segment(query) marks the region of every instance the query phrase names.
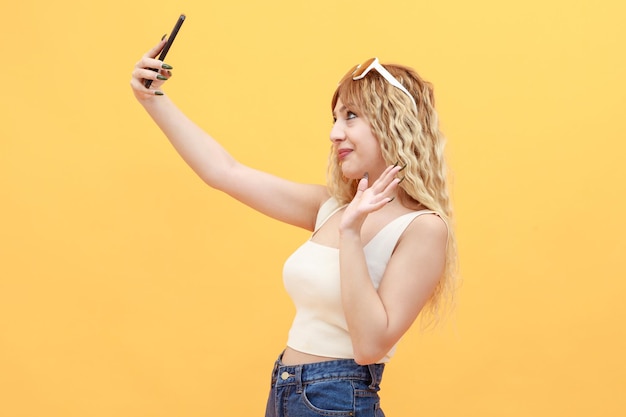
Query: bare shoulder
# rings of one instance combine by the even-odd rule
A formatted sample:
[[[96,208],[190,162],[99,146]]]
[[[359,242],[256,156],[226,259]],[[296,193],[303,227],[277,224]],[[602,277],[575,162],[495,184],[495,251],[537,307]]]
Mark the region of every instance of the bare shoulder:
[[[431,296],[445,269],[448,231],[446,223],[442,218],[435,214],[423,213],[413,218],[400,238],[385,271],[384,277],[379,288],[379,292],[384,299],[389,300],[387,306],[394,309],[406,329],[410,325]]]
[[[414,219],[405,230],[399,240],[388,268],[390,273],[399,276],[409,277],[411,282],[419,283],[419,288],[424,289],[423,285],[429,286],[428,295],[432,291],[432,287],[438,282],[445,268],[448,237],[448,227],[444,219],[435,214],[421,214]]]
[[[424,213],[416,217],[408,226],[400,240],[411,245],[427,244],[429,246],[437,246],[442,245],[445,247],[448,236],[448,226],[444,219],[438,215],[433,213]]]

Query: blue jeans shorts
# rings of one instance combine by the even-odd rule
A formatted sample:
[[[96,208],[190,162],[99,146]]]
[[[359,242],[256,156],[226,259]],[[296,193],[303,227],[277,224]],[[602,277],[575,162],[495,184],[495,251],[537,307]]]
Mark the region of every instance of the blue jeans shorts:
[[[280,356],[273,367],[271,386],[265,417],[317,417],[321,416],[332,417],[341,416],[364,417],[385,417],[381,407],[378,392],[385,364],[359,365],[352,359],[346,359],[291,366],[283,365]]]

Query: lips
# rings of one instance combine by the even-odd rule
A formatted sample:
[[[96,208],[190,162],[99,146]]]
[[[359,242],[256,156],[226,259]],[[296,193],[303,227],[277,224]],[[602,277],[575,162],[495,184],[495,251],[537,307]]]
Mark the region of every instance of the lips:
[[[352,150],[350,149],[339,149],[338,152],[338,158],[339,160],[343,160],[348,154],[352,152]]]

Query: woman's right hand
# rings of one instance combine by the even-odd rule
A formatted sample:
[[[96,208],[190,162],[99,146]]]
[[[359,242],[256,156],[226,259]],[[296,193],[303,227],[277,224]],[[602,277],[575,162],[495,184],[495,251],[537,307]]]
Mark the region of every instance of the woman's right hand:
[[[161,87],[172,75],[171,71],[172,67],[164,63],[156,58],[163,48],[166,42],[166,38],[163,38],[160,42],[142,56],[142,57],[135,65],[130,84],[134,94],[138,101],[142,101],[159,96],[164,95]],[[150,80],[153,82],[149,88],[145,88],[144,81]]]

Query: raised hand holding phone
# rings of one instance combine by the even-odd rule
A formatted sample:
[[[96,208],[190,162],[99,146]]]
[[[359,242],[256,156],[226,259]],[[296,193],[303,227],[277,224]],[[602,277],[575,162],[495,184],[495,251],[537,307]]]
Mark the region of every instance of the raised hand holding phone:
[[[180,28],[186,19],[186,15],[181,14],[178,19],[159,56],[158,59],[162,61],[164,60],[176,37]],[[152,80],[145,79],[144,81],[144,85],[147,89],[152,85]],[[159,70],[150,68],[152,71],[157,72]]]

